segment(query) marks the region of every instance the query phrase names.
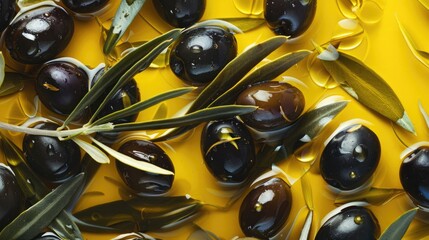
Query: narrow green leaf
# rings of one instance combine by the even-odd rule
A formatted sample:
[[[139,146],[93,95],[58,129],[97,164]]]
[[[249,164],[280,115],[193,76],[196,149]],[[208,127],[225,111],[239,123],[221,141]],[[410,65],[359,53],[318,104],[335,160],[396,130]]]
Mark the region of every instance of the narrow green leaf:
[[[196,89],[195,87],[183,87],[185,88],[180,88],[165,92],[157,95],[151,98],[141,102],[136,103],[130,106],[105,116],[95,121],[92,125],[96,125],[114,121],[114,120],[129,116],[136,114],[143,110],[162,102],[171,99],[188,93]]]
[[[2,53],[0,50],[0,86],[1,88],[5,77],[5,61]]]
[[[314,211],[310,210],[307,215],[304,225],[302,228],[299,240],[308,240],[312,224],[313,218],[313,212]]]
[[[429,0],[419,0],[419,1],[425,8],[429,10]]]
[[[84,109],[90,105],[95,101],[103,94],[106,89],[110,87],[134,65],[151,52],[154,48],[158,46],[167,40],[174,40],[180,35],[181,29],[174,29],[162,35],[147,42],[126,55],[117,63],[111,68],[106,71],[83,98],[74,109],[64,122],[62,128],[66,126],[78,116]]]
[[[222,18],[218,20],[222,20],[230,23],[234,25],[239,28],[242,32],[247,32],[257,28],[265,23],[265,19],[261,18]]]
[[[339,83],[342,88],[360,103],[394,122],[408,131],[415,133],[413,125],[407,115],[401,102],[390,86],[375,72],[358,59],[347,54],[346,53],[338,52],[333,48],[329,48],[328,50],[322,51],[319,57],[327,71],[328,71],[335,81]]]
[[[80,174],[67,181],[48,194],[41,200],[23,212],[0,232],[0,239],[31,239],[41,232],[44,228],[48,226],[70,201],[74,194],[83,182],[84,178],[84,174]]]
[[[114,125],[114,131],[124,131],[145,130],[149,130],[164,129],[194,125],[213,120],[229,118],[248,113],[253,111],[257,108],[253,106],[230,105],[226,105],[228,106],[223,106],[208,108],[193,112],[180,117],[175,117],[167,119],[154,120],[145,122],[139,122],[118,124]]]
[[[21,74],[9,72],[6,72],[5,75],[3,83],[0,88],[0,97],[15,93],[23,89],[24,87],[24,82],[26,79]]]
[[[110,159],[109,158],[105,153],[95,146],[89,143],[77,138],[73,138],[70,140],[72,140],[81,148],[93,159],[97,162],[101,164],[106,164],[110,163]]]
[[[373,187],[369,189],[369,190],[362,193],[355,194],[351,195],[339,195],[335,200],[335,204],[342,204],[350,202],[359,201],[364,201],[369,203],[372,205],[380,206],[385,204],[396,197],[404,193],[405,192],[401,189],[389,189],[375,188]]]
[[[419,108],[422,115],[425,121],[428,128],[429,128],[429,116],[425,110],[421,102],[419,100]]]
[[[109,54],[123,35],[125,33],[129,26],[137,15],[140,10],[143,6],[146,0],[122,0],[116,12],[109,30],[107,36],[103,49],[104,54]]]
[[[414,208],[414,209],[409,210],[402,215],[391,224],[382,234],[379,239],[380,240],[401,240],[405,234],[414,217],[418,210],[418,208]]]

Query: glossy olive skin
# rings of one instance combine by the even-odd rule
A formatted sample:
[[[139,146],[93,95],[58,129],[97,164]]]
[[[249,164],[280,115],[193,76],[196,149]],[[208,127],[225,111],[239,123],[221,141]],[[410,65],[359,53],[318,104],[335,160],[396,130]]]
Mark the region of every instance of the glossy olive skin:
[[[188,84],[197,86],[204,85],[212,81],[216,76],[224,67],[228,63],[237,56],[237,42],[233,34],[221,27],[215,26],[203,26],[201,27],[191,28],[183,33],[173,45],[170,54],[169,65],[173,73]]]
[[[23,197],[20,189],[14,175],[8,168],[3,165],[0,165],[0,231],[7,225],[17,216],[18,216],[21,210],[21,205]]]
[[[355,189],[363,185],[371,178],[377,167],[380,159],[381,151],[380,143],[378,137],[372,130],[362,125],[353,125],[339,132],[332,138],[323,151],[320,161],[320,171],[325,181],[330,185],[341,190],[350,190]]]
[[[44,65],[39,72],[36,79],[36,92],[44,106],[57,114],[66,115],[70,114],[75,107],[88,91],[88,77],[84,70],[69,62],[59,61],[53,61]]]
[[[15,19],[7,29],[5,33],[5,40],[6,46],[12,58],[21,63],[28,64],[41,64],[52,59],[65,49],[73,36],[74,28],[73,18],[63,9],[59,7],[50,5],[44,5],[24,13]]]
[[[28,164],[36,173],[47,181],[53,183],[61,183],[80,172],[80,161],[81,155],[79,146],[71,140],[61,141],[55,137],[41,136],[25,134],[23,141],[23,152]],[[44,123],[39,123],[34,126],[35,129],[55,130],[60,126],[50,122],[42,122]]]
[[[245,197],[240,207],[239,214],[239,220],[240,226],[244,234],[249,237],[254,237],[262,239],[267,239],[276,235],[283,226],[289,215],[292,203],[292,198],[289,186],[281,178],[271,178],[262,183],[261,183],[254,187],[252,189]]]
[[[374,215],[370,210],[363,207],[357,206],[351,206],[343,209],[337,214],[327,220],[319,230],[315,238],[317,240],[360,240],[364,239],[366,240],[377,239],[380,235],[380,227],[378,221]]]
[[[60,240],[60,238],[58,236],[51,232],[47,232],[47,233],[40,234],[40,235],[33,239],[34,240]]]
[[[244,123],[253,128],[261,131],[265,131],[279,129],[287,126],[294,122],[302,113],[305,105],[305,98],[301,91],[297,88],[285,82],[267,82],[251,86],[242,92],[237,98],[236,103],[240,105],[250,105],[259,107],[260,108],[251,113],[240,116]]]
[[[122,179],[126,184],[129,187],[138,194],[147,195],[154,195],[163,194],[170,190],[172,186],[174,178],[174,175],[162,175],[150,173],[135,168],[116,160],[116,167],[119,174]],[[140,140],[130,140],[121,145],[118,151],[137,160],[148,162],[165,169],[174,172],[174,166],[168,155],[158,146],[150,141]]]
[[[405,190],[414,203],[418,206],[425,208],[429,208],[429,147],[425,146],[417,149],[406,158],[403,161],[400,167],[400,180],[404,190]]]
[[[211,174],[221,182],[230,183],[240,183],[246,179],[255,162],[255,147],[250,133],[243,123],[234,118],[225,120],[215,121],[209,122],[204,128],[201,137],[201,151],[207,167]]]
[[[185,0],[153,0],[154,7],[163,20],[172,26],[181,28],[185,28],[190,26],[199,21],[203,15],[205,10],[206,4],[206,0],[191,0],[193,1]]]
[[[62,0],[62,2],[67,8],[76,13],[94,13],[102,9],[108,4],[109,0]]]
[[[0,33],[6,29],[6,28],[12,20],[16,13],[15,1],[13,0],[0,0]]]
[[[264,17],[269,26],[272,31],[278,35],[282,35],[289,36],[293,38],[297,37],[307,30],[313,21],[315,15],[317,2],[316,0],[309,0],[305,1],[299,0],[265,0],[264,9]]]

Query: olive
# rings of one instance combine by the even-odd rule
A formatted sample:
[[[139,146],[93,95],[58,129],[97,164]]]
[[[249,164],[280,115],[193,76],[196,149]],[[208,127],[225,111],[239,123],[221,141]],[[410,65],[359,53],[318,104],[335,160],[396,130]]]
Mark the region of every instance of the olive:
[[[281,178],[274,177],[263,182],[254,187],[245,197],[241,205],[239,212],[239,223],[242,230],[246,236],[267,239],[273,237],[281,230],[289,215],[292,203],[292,198],[289,186]]]
[[[51,232],[46,232],[41,234],[32,240],[60,240],[60,238],[58,236]]]
[[[343,240],[345,239],[350,240],[359,240],[363,239],[367,240],[376,239],[380,236],[380,227],[378,221],[374,215],[369,209],[359,206],[350,206],[344,208],[338,213],[327,220],[322,226],[317,233],[315,240]]]
[[[202,26],[200,27],[190,28],[181,35],[173,44],[169,60],[169,65],[174,74],[187,83],[191,85],[204,85],[213,80],[216,76],[237,54],[237,42],[235,36],[231,33],[223,28],[218,26]]]
[[[6,28],[12,20],[16,13],[15,1],[13,0],[0,0],[0,33],[6,29]]]
[[[379,139],[375,133],[365,126],[357,124],[347,127],[336,134],[329,142],[324,149],[320,161],[320,171],[324,180],[333,187],[342,190],[353,190],[363,185],[368,181],[375,171],[379,163],[381,151]]]
[[[404,159],[400,167],[400,180],[404,190],[405,190],[414,203],[418,206],[425,208],[429,208],[429,146],[422,146],[415,150]]]
[[[164,20],[169,24],[175,27],[185,28],[190,26],[199,21],[204,13],[206,4],[206,0],[191,0],[193,1],[185,0],[152,0],[156,10],[163,20]]]
[[[207,124],[203,130],[201,137],[201,150],[207,167],[212,175],[222,182],[229,183],[240,183],[246,179],[255,162],[255,147],[250,133],[243,123],[234,118],[225,120],[212,121]]]
[[[317,0],[265,0],[264,11],[264,17],[270,29],[271,29],[278,35],[282,35],[289,36],[293,38],[299,36],[308,29],[312,22],[314,18],[316,10]]]
[[[71,140],[61,141],[55,137],[33,135],[25,134],[23,141],[23,149],[24,155],[29,165],[39,176],[52,183],[61,183],[80,172],[80,159],[81,155],[79,146]],[[43,122],[35,125],[34,129],[55,130],[60,126],[51,122]]]
[[[151,173],[134,168],[119,161],[116,161],[116,167],[119,174],[122,179],[126,184],[128,186],[138,194],[148,195],[161,194],[165,193],[171,189],[174,178],[174,175],[163,175]],[[140,140],[130,140],[120,146],[119,151],[120,152],[137,160],[150,163],[167,170],[174,172],[174,166],[168,155],[158,146],[150,141]]]
[[[238,95],[236,103],[242,105],[251,105],[259,107],[258,109],[251,113],[240,116],[244,123],[253,128],[262,131],[273,130],[282,128],[291,124],[300,116],[303,111],[305,104],[304,96],[299,89],[285,82],[276,82],[267,82],[251,86]]]
[[[14,219],[18,216],[21,210],[21,205],[23,197],[17,182],[14,175],[11,170],[9,170],[5,165],[0,165],[0,231]]]
[[[63,61],[53,61],[44,65],[39,72],[36,79],[36,91],[41,101],[49,110],[62,115],[70,114],[76,106],[88,91],[88,76],[84,70],[72,63]]]
[[[19,62],[27,64],[41,64],[52,59],[65,49],[73,36],[74,28],[73,18],[62,8],[52,5],[45,5],[25,12],[16,18],[7,29],[5,33],[5,40],[6,46],[9,51],[12,58]]]
[[[67,8],[76,13],[94,13],[101,10],[106,6],[109,1],[110,0],[62,0],[62,2]]]

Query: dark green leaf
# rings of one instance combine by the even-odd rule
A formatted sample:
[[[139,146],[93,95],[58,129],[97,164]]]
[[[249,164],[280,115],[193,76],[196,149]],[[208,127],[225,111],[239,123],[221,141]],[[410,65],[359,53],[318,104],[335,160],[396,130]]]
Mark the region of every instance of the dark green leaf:
[[[111,68],[106,71],[83,98],[74,109],[64,122],[62,129],[66,126],[78,116],[84,109],[90,105],[100,97],[105,91],[108,88],[115,84],[115,80],[116,82],[122,76],[132,67],[143,58],[149,54],[155,48],[166,41],[176,39],[180,35],[181,29],[174,29],[142,45],[129,53]]]
[[[379,239],[380,240],[401,240],[408,228],[414,218],[414,217],[418,210],[418,208],[414,208],[406,212],[393,222],[382,234]]]
[[[143,6],[146,0],[122,0],[116,12],[111,26],[107,34],[107,38],[104,45],[103,50],[104,54],[109,54],[126,31],[140,10]]]
[[[362,193],[355,194],[351,195],[342,195],[338,196],[335,200],[335,204],[342,204],[355,201],[364,201],[370,203],[370,204],[379,206],[385,204],[394,198],[404,193],[405,192],[401,189],[385,189],[371,187],[369,190]]]
[[[27,80],[26,77],[22,76],[21,74],[9,72],[5,72],[5,77],[3,83],[0,88],[0,97],[15,93],[23,89],[24,87],[24,81]]]
[[[222,18],[218,20],[220,20],[228,22],[234,25],[240,29],[241,31],[246,32],[254,29],[259,27],[260,26],[265,23],[265,19],[261,18]]]
[[[83,182],[84,178],[84,174],[80,174],[67,181],[48,194],[41,200],[23,212],[0,232],[0,239],[31,239],[41,232],[44,228],[48,226],[65,207],[69,202],[77,190]]]

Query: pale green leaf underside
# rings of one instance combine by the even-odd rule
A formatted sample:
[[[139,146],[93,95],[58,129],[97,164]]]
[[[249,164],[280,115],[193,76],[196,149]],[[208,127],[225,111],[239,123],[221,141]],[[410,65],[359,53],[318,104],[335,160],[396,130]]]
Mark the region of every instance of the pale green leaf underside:
[[[101,164],[107,164],[111,161],[110,160],[106,154],[98,148],[95,146],[89,143],[77,138],[72,138],[73,141],[89,155],[90,155],[92,159]]]
[[[393,222],[382,234],[379,239],[380,240],[401,240],[402,238],[405,234],[414,217],[418,210],[418,208],[414,208],[406,212]]]
[[[408,31],[405,28],[399,20],[399,18],[397,18],[398,25],[403,36],[409,48],[415,57],[425,66],[429,68],[429,53],[425,51],[419,49],[419,48],[412,38]],[[421,2],[426,1],[429,5],[429,1],[427,0],[421,0]]]
[[[0,87],[2,87],[5,76],[5,61],[2,53],[0,50]]]

